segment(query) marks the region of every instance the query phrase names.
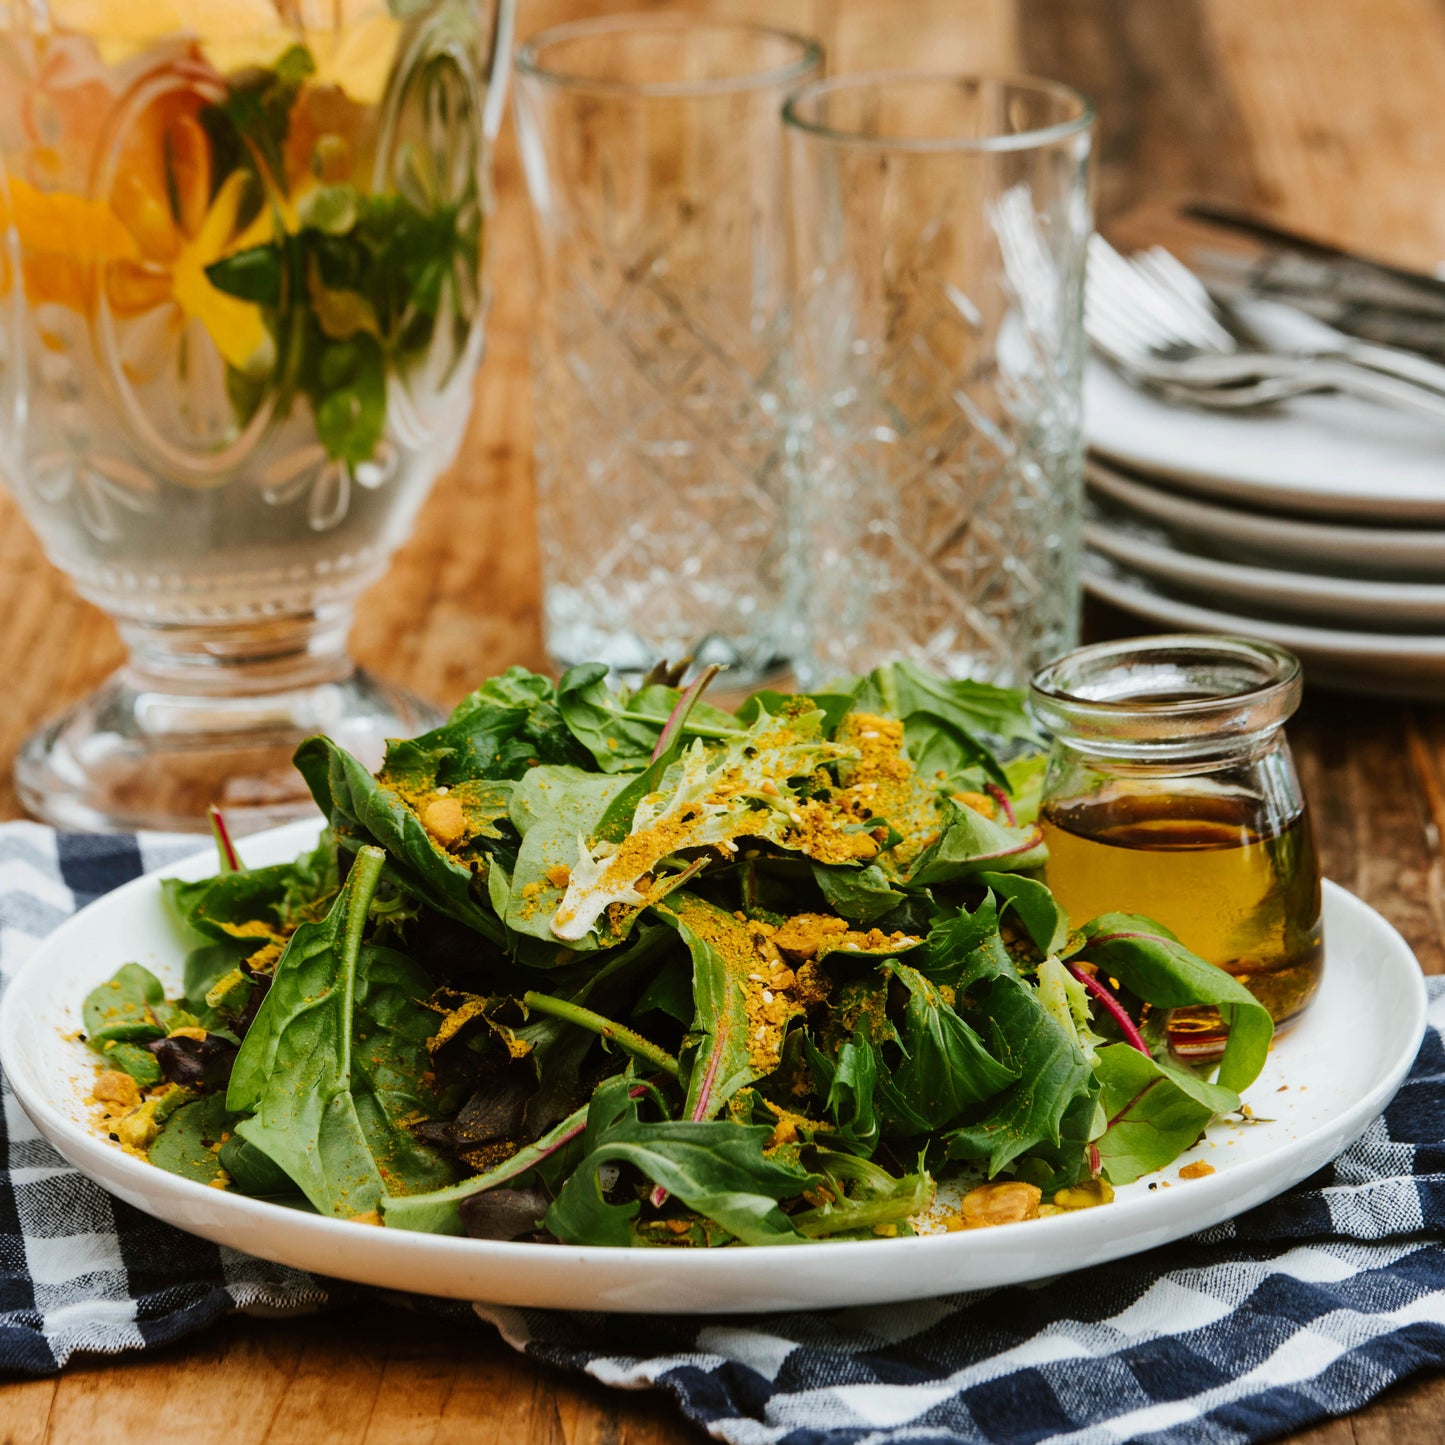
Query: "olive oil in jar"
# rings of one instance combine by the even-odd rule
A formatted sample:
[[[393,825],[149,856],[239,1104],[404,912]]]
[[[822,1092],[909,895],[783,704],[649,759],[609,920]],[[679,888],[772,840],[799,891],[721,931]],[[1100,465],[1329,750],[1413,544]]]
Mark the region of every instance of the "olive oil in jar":
[[[1258,805],[1249,797],[1213,792],[1130,792],[1116,785],[1077,802],[1047,801],[1040,821],[1049,850],[1047,881],[1075,927],[1105,912],[1136,912],[1160,921],[1196,954],[1230,972],[1268,1008],[1278,1028],[1299,1015],[1318,989],[1323,966],[1320,881],[1309,820],[1303,809],[1274,828],[1260,822]],[[1222,1052],[1227,1030],[1213,1008],[1176,1009],[1170,1023],[1171,1044],[1182,1056],[1209,1057]]]

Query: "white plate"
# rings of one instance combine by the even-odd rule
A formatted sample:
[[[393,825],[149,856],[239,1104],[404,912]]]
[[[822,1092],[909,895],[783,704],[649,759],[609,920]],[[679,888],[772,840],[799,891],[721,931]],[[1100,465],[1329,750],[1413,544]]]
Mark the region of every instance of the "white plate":
[[[1445,585],[1348,579],[1220,561],[1177,548],[1157,527],[1102,516],[1085,526],[1085,540],[1094,550],[1145,576],[1156,578],[1189,595],[1248,610],[1258,608],[1302,616],[1309,622],[1445,633]]]
[[[1209,543],[1219,554],[1272,564],[1330,570],[1341,575],[1415,573],[1445,578],[1445,530],[1376,528],[1339,522],[1310,522],[1214,504],[1151,485],[1117,472],[1092,457],[1085,466],[1086,478],[1091,490],[1132,513]]]
[[[1408,518],[1445,523],[1445,426],[1347,396],[1307,396],[1257,412],[1224,415],[1168,403],[1127,383],[1098,358],[1091,358],[1085,378],[1084,428],[1089,446],[1136,471],[1177,479],[1197,490],[1280,510],[1386,520]],[[1282,307],[1258,304],[1243,310],[1250,323],[1279,342],[1314,333],[1307,321]]]
[[[1386,696],[1425,700],[1445,700],[1445,637],[1382,633],[1318,627],[1264,620],[1194,604],[1159,592],[1149,582],[1126,573],[1110,560],[1092,553],[1085,556],[1085,591],[1119,608],[1176,631],[1231,633],[1275,642],[1297,653],[1305,665],[1305,682]]]
[[[0,1002],[0,1056],[11,1085],[30,1118],[65,1157],[125,1202],[186,1230],[273,1261],[380,1287],[520,1306],[642,1312],[737,1312],[863,1305],[1033,1280],[1143,1251],[1232,1217],[1307,1177],[1353,1140],[1394,1096],[1424,1033],[1423,979],[1408,945],[1377,913],[1333,884],[1325,887],[1328,966],[1318,1002],[1296,1030],[1275,1048],[1249,1096],[1270,1124],[1215,1126],[1186,1159],[1205,1158],[1217,1172],[1185,1183],[1170,1169],[1152,1193],[1144,1180],[1121,1189],[1111,1206],[995,1229],[901,1239],[691,1252],[490,1242],[399,1232],[304,1214],[186,1181],[120,1152],[87,1126],[82,1096],[94,1065],[84,1046],[63,1036],[78,1026],[82,997],[128,959],[144,963],[173,988],[180,978],[180,949],[162,909],[158,875],[148,875],[102,898],[59,928],[30,958]],[[315,826],[301,823],[246,839],[240,849],[252,866],[289,859],[315,839]],[[192,879],[212,871],[215,856],[206,852],[168,871]]]

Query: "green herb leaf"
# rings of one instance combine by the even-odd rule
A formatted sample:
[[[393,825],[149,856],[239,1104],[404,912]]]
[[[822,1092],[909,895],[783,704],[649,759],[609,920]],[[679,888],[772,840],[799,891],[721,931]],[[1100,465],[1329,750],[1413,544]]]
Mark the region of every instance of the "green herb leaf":
[[[1097,1092],[1093,1073],[1073,1037],[1043,1008],[1030,986],[1016,979],[1000,976],[990,984],[977,1012],[990,1023],[994,1044],[1006,1066],[1016,1071],[1017,1079],[982,1118],[946,1134],[947,1158],[986,1162],[990,1179],[1039,1144],[1060,1145],[1064,1115],[1079,1097]]]
[[[1240,1102],[1237,1092],[1206,1082],[1188,1071],[1149,1058],[1128,1044],[1115,1044],[1100,1049],[1097,1074],[1102,1086],[1101,1103],[1109,1128],[1097,1142],[1103,1166],[1110,1182],[1122,1185],[1168,1164],[1193,1144],[1216,1115],[1238,1109]]]
[[[472,868],[439,846],[401,796],[377,781],[358,761],[327,738],[317,737],[301,743],[294,760],[317,802],[339,835],[378,844],[387,851],[391,866],[406,885],[428,905],[465,924],[495,943],[502,943],[504,934],[484,895],[485,877],[477,878]],[[497,807],[505,806],[505,788],[498,784]]]
[[[619,1111],[616,1095],[626,1091],[626,1081],[612,1079],[598,1088],[589,1119],[589,1151],[545,1215],[544,1226],[565,1243],[627,1246],[635,1242],[631,1226],[641,1207],[639,1198],[612,1204],[604,1194],[599,1170],[606,1164],[632,1164],[652,1184],[749,1244],[799,1243],[803,1239],[777,1204],[820,1181],[819,1176],[765,1154],[772,1132],[767,1126],[740,1125],[725,1120],[706,1123],[668,1121],[644,1122],[637,1120],[635,1105]]]
[[[1217,1007],[1230,1032],[1217,1076],[1220,1086],[1241,1093],[1255,1080],[1264,1064],[1273,1035],[1273,1024],[1267,1008],[1225,970],[1215,967],[1188,950],[1162,924],[1134,915],[1111,913],[1095,919],[1082,930],[1086,943],[1082,954],[1141,999],[1163,1010],[1202,1004]]]
[[[907,1111],[907,1124],[920,1119],[930,1133],[953,1124],[967,1108],[992,1098],[1019,1078],[1019,1067],[994,1060],[975,1031],[958,1015],[936,986],[915,969],[900,962],[885,964],[885,972],[905,986],[909,997],[902,1017],[893,1023],[904,1055],[900,1065],[888,1073],[889,1097],[901,1100]]]
[[[911,887],[928,886],[974,878],[984,872],[1023,871],[1041,866],[1048,856],[1037,828],[1013,828],[993,821],[973,809],[946,798],[941,801],[942,830],[939,839],[916,859],[907,880]]]

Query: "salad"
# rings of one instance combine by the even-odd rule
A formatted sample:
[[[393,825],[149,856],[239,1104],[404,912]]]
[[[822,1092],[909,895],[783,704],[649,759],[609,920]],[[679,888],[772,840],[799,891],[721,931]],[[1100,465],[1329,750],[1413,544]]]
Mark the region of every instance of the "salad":
[[[603,666],[574,667],[558,683],[516,668],[485,682],[433,733],[393,744],[375,776],[326,737],[307,740],[295,760],[330,823],[317,848],[288,865],[244,870],[220,828],[222,868],[212,879],[163,885],[189,944],[181,998],[131,963],[84,1001],[84,1041],[101,1057],[94,1097],[99,1124],[119,1147],[211,1186],[393,1229],[608,1246],[782,1245],[1008,1222],[1108,1202],[1114,1187],[1171,1163],[1255,1080],[1273,1036],[1269,1013],[1239,984],[1145,918],[1110,913],[1074,929],[1039,876],[1046,857],[1033,816],[1044,762],[1020,693],[941,678],[899,661],[825,694],[756,693],[730,712],[702,700],[712,669],[683,691],[663,673],[631,692],[609,690]],[[1170,1055],[1166,1029],[1171,1008],[1214,1004],[1231,1026],[1215,1077]]]

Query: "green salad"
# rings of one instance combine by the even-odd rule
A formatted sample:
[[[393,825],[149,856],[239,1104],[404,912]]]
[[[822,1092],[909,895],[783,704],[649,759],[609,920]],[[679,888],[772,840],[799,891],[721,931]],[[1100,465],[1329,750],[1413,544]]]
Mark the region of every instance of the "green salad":
[[[820,695],[755,694],[730,712],[702,700],[711,669],[683,691],[664,673],[632,691],[611,691],[603,666],[575,667],[558,682],[515,668],[484,683],[433,733],[392,744],[376,775],[325,737],[304,742],[295,760],[329,823],[318,847],[290,864],[245,870],[220,830],[222,869],[210,880],[163,885],[189,949],[180,999],[132,963],[85,1000],[83,1038],[100,1056],[96,1119],[117,1145],[198,1182],[330,1215],[414,1231],[611,1246],[726,1246],[896,1235],[1024,1219],[1108,1201],[1113,1187],[1171,1163],[1258,1075],[1273,1035],[1269,1014],[1243,987],[1147,919],[1114,913],[1073,929],[1040,877],[1046,857],[1034,819],[1044,760],[1020,694],[895,663]],[[1217,1075],[1170,1056],[1166,1028],[1172,1008],[1213,1004],[1231,1027]]]

